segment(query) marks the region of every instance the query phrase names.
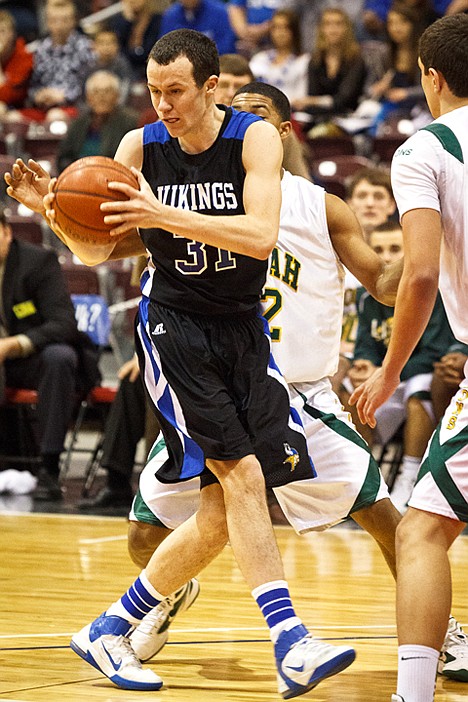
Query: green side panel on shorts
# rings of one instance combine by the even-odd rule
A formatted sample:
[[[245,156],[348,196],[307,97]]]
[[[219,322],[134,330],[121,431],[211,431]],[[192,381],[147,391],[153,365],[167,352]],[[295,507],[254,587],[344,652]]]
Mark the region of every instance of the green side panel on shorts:
[[[167,528],[156,516],[149,508],[143,499],[139,490],[138,490],[135,496],[133,506],[133,511],[137,521],[150,524],[156,526]]]
[[[324,413],[306,404],[304,406],[305,412],[316,419],[320,419],[329,428],[364,450],[369,455],[369,461],[367,474],[360,492],[355,501],[350,511],[350,514],[375,503],[377,495],[379,491],[381,482],[381,476],[379,468],[367,444],[357,432],[339,419],[332,413]]]
[[[463,164],[464,162],[463,153],[459,142],[453,131],[446,125],[439,123],[433,123],[421,129],[433,133],[446,151],[452,155]]]
[[[468,427],[466,427],[451,439],[440,445],[440,423],[434,434],[430,445],[430,449],[426,458],[421,465],[416,482],[418,482],[428,473],[432,474],[438,487],[450,505],[450,506],[460,521],[468,522],[468,503],[460,491],[447,470],[446,462],[460,450],[468,445]]]
[[[146,463],[147,463],[156,456],[163,450],[166,448],[165,439],[162,437],[154,443],[148,455]]]

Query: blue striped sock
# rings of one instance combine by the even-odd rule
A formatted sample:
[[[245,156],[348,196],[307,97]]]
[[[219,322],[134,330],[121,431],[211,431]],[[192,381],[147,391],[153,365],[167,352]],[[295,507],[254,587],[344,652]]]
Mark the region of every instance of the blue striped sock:
[[[284,629],[289,629],[302,623],[296,615],[294,610],[286,581],[280,580],[267,583],[254,589],[252,593],[270,629],[270,633],[273,641],[277,639],[279,632]]]
[[[110,606],[106,613],[109,616],[118,616],[134,624],[138,624],[144,617],[147,614],[163,600],[164,596],[157,592],[148,579],[144,570],[121,598]]]

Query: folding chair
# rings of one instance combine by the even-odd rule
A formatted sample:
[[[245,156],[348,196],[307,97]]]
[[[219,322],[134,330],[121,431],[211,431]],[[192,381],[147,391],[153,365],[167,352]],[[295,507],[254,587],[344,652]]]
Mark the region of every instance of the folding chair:
[[[0,454],[0,462],[3,464],[9,464],[25,466],[33,468],[38,467],[41,461],[35,427],[35,414],[38,398],[37,391],[30,389],[26,389],[7,387],[5,389],[5,409],[15,411],[17,419],[16,425],[17,431],[17,444],[15,454]]]

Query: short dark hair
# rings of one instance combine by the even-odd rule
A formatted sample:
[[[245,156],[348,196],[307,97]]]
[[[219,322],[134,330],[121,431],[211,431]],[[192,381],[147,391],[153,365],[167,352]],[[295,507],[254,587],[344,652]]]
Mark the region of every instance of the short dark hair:
[[[382,223],[375,226],[370,233],[389,232],[402,229],[401,224],[395,220],[390,219]]]
[[[161,65],[168,65],[181,56],[185,56],[193,66],[193,77],[197,87],[201,88],[208,78],[212,75],[219,75],[219,56],[216,45],[212,40],[200,32],[188,29],[178,29],[163,35],[154,45],[149,53],[148,60],[152,60]]]
[[[253,81],[243,86],[237,90],[234,97],[240,94],[250,93],[253,94],[259,94],[270,99],[275,109],[278,113],[283,121],[289,121],[291,118],[291,109],[289,101],[286,95],[276,87],[269,84],[257,81]]]
[[[419,56],[426,75],[430,67],[440,72],[444,77],[450,90],[456,97],[463,98],[468,97],[468,15],[461,13],[449,16],[445,16],[437,20],[424,31],[419,42]]]
[[[391,198],[394,198],[389,171],[382,168],[374,167],[376,168],[364,168],[359,170],[347,181],[346,192],[347,198],[351,198],[358,184],[364,181],[368,181],[371,185],[383,187],[387,190]]]

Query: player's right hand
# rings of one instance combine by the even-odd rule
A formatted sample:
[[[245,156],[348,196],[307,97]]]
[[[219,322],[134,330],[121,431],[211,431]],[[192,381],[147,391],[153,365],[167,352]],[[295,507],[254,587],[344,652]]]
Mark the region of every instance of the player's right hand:
[[[30,159],[27,164],[19,157],[13,165],[11,172],[5,172],[4,179],[8,187],[6,191],[8,195],[32,210],[40,214],[44,214],[45,210],[43,202],[43,198],[47,194],[50,176],[41,165],[34,160]]]

